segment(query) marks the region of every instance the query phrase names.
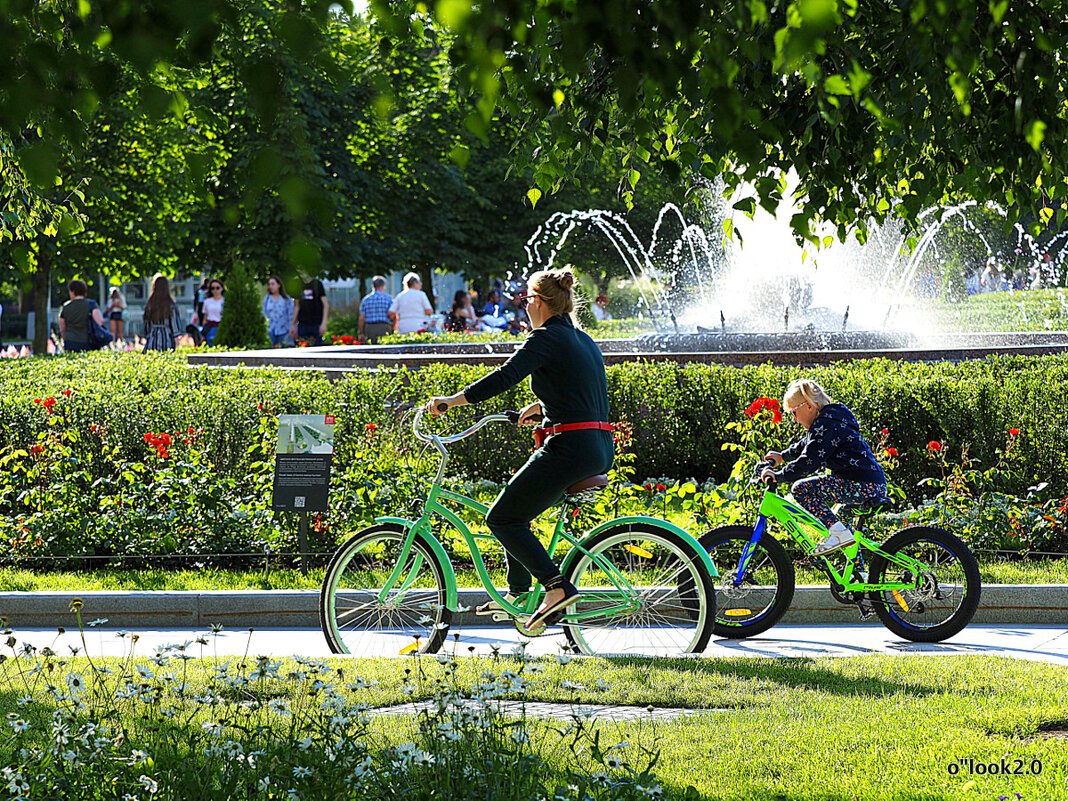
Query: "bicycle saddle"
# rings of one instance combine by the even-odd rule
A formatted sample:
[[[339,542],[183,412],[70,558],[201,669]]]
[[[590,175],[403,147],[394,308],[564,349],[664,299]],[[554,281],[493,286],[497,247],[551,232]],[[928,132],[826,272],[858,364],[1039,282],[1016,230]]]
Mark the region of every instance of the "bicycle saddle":
[[[565,490],[565,494],[570,495],[575,495],[589,490],[600,489],[608,486],[608,478],[606,474],[599,474],[582,480],[571,485]]]

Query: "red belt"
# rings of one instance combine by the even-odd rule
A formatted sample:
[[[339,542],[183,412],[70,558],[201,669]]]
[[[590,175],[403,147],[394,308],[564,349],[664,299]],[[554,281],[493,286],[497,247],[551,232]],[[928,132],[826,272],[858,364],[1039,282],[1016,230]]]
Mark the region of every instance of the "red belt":
[[[574,423],[559,424],[550,426],[539,426],[533,429],[533,433],[535,441],[535,447],[540,448],[545,440],[552,435],[569,431],[586,430],[594,430],[613,431],[614,427],[611,423],[603,422],[580,422]]]

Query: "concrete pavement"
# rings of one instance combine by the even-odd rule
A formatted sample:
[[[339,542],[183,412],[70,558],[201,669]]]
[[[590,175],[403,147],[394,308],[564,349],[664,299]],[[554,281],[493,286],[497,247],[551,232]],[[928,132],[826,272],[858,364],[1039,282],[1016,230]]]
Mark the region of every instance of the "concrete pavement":
[[[704,657],[835,657],[873,654],[912,655],[953,655],[984,654],[1051,663],[1068,667],[1068,626],[1036,625],[972,625],[945,643],[923,644],[901,640],[879,625],[779,625],[762,635],[745,640],[712,639]],[[123,656],[133,647],[137,655],[150,656],[159,646],[191,642],[186,652],[194,656],[290,656],[325,657],[331,655],[321,630],[302,628],[225,629],[213,635],[204,628],[170,628],[128,629],[123,637],[110,623],[86,629],[84,647],[77,630],[58,635],[55,628],[17,628],[14,633],[19,643],[28,642],[39,648],[49,646],[60,655],[69,655],[69,646],[77,646],[91,656]],[[458,642],[450,636],[444,649],[462,654],[489,655],[495,645],[505,654],[521,640],[513,627],[464,627],[460,629]],[[528,654],[555,654],[565,645],[563,634],[540,637],[529,642]],[[201,635],[208,641],[202,646],[194,641]],[[132,634],[137,634],[137,643],[131,643]]]

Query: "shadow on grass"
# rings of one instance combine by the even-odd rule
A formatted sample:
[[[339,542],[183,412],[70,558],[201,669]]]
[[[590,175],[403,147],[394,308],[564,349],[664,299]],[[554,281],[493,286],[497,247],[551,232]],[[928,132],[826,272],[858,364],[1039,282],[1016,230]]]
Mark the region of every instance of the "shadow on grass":
[[[787,687],[822,692],[840,696],[885,697],[904,694],[916,697],[923,697],[946,692],[944,688],[915,683],[899,682],[871,676],[861,677],[845,675],[823,667],[814,658],[798,657],[767,659],[755,659],[748,657],[734,658],[657,660],[656,665],[682,673],[716,675],[737,679],[761,680]],[[631,658],[609,659],[615,664],[639,665],[651,663]]]

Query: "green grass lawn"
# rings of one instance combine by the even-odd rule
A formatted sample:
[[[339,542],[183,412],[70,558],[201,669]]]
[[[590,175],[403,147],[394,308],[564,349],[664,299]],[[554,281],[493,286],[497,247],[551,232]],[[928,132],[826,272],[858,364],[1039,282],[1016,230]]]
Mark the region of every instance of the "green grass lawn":
[[[662,723],[649,720],[597,724],[602,749],[627,742],[621,753],[637,762],[643,748],[659,755],[653,772],[669,798],[707,798],[722,801],[881,801],[885,799],[1016,799],[1015,792],[1028,801],[1064,801],[1068,751],[1058,732],[1068,728],[1068,668],[985,656],[872,656],[836,659],[574,659],[564,665],[552,658],[522,662],[508,657],[457,660],[454,669],[432,657],[382,660],[335,659],[326,663],[334,689],[351,702],[380,707],[433,696],[443,687],[467,693],[489,673],[514,670],[530,681],[529,700],[702,709],[706,714]],[[12,699],[32,695],[36,702],[16,710],[45,731],[54,702],[28,672],[28,661],[10,659],[0,666],[0,714],[16,709]],[[577,755],[569,737],[560,737],[562,724],[529,719],[524,723],[543,768],[565,779],[567,770],[593,771],[588,748]],[[269,698],[289,698],[294,707],[305,698],[293,671],[300,669],[294,660],[280,660],[275,678],[254,681],[236,693],[224,689],[216,700],[241,705],[242,715],[255,716]],[[208,657],[166,667],[185,688],[186,698],[194,698],[210,680],[218,662]],[[223,720],[226,704],[173,720],[171,738],[194,741],[206,720]],[[418,721],[410,718],[378,718],[375,727],[379,745],[412,741]],[[1022,765],[1026,776],[950,775],[949,766],[970,758],[975,763],[999,763],[1004,758],[1010,766]],[[132,714],[126,721],[128,747],[154,749],[151,726]],[[113,672],[104,681],[115,682],[131,663],[113,659],[96,664]],[[87,670],[86,660],[74,658],[61,665],[55,681],[65,681],[64,669]],[[104,691],[96,703],[139,708]],[[187,770],[194,770],[203,759],[199,748],[189,753]],[[140,661],[160,675],[165,668]],[[303,735],[299,729],[287,735],[295,742]],[[29,692],[26,683],[35,681],[39,691]],[[372,685],[354,688],[357,678]],[[165,688],[162,707],[171,703]],[[1041,774],[1029,774],[1041,762]]]
[[[320,589],[325,569],[321,567],[309,569],[306,576],[296,569],[271,569],[266,578],[263,570],[218,570],[209,568],[198,570],[171,570],[157,569],[51,572],[44,573],[12,567],[0,568],[0,592],[25,591],[157,590],[164,591],[189,590],[255,590]],[[980,562],[983,584],[1027,584],[1068,583],[1068,559],[1039,561],[992,561]],[[797,566],[797,584],[826,584],[826,578],[816,571]],[[459,586],[474,587],[481,586],[473,570],[457,569]],[[503,570],[492,570],[491,575],[498,586],[505,584]]]
[[[913,312],[929,321],[933,331],[951,333],[966,332],[1029,331],[1064,330],[1068,327],[1068,290],[1057,288],[1031,291],[988,293],[968,296],[955,303],[938,300],[911,299],[902,305],[902,314]]]

